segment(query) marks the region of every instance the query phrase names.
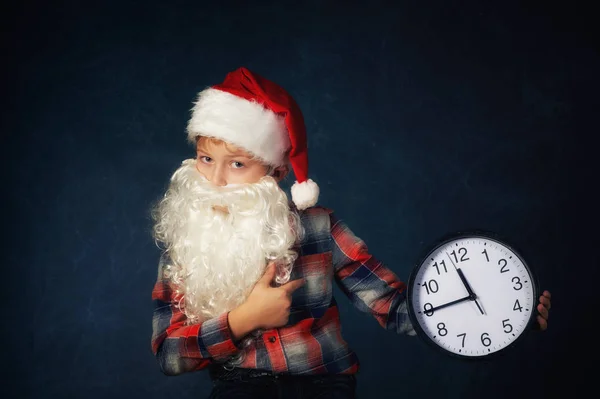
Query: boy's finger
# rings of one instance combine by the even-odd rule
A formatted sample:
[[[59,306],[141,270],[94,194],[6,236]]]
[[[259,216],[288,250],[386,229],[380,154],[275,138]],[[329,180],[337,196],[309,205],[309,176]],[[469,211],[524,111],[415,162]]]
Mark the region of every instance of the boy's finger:
[[[551,299],[551,293],[547,290],[546,289],[543,293],[543,296],[548,297],[546,298]]]
[[[297,279],[292,281],[291,281],[281,286],[285,291],[289,294],[293,293],[295,290],[299,288],[305,284],[305,280],[303,279]]]
[[[549,298],[545,296],[541,296],[539,299],[542,304],[549,310],[551,306],[551,302]]]
[[[542,317],[538,315],[537,318],[538,323],[539,325],[539,329],[543,331],[544,330],[546,330],[548,325],[546,320]]]
[[[537,309],[540,314],[543,318],[547,320],[548,318],[548,309],[541,304],[540,303],[537,307]]]

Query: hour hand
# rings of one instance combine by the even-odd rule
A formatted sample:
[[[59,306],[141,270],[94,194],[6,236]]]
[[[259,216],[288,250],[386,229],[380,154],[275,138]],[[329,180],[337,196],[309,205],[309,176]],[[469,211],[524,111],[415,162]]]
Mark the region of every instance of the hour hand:
[[[452,259],[447,252],[447,255],[450,260],[452,264],[455,268],[457,272],[469,294],[469,299],[473,300],[476,304],[482,315],[484,315],[485,314],[478,301],[477,302],[477,297],[476,295],[470,286],[468,282],[461,269],[456,267],[456,266],[452,260]]]
[[[476,299],[476,296],[474,292],[467,281],[461,269],[459,268],[456,269],[467,291],[472,299]]]
[[[485,314],[478,301],[477,300],[477,296],[472,289],[466,279],[461,269],[457,267],[457,271],[466,289],[469,294],[469,299],[473,300],[477,306],[480,311],[482,315]]]
[[[446,253],[450,261],[455,268],[463,284],[467,290],[470,296],[475,297],[475,295],[473,291],[467,281],[461,269],[456,267],[456,266],[452,259],[448,253]]]

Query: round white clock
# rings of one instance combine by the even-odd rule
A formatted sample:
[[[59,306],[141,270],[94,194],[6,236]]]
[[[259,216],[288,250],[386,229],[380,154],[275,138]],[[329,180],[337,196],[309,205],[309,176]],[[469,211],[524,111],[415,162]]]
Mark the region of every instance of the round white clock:
[[[433,246],[414,268],[409,279],[407,293],[408,313],[416,332],[422,339],[449,354],[463,358],[482,359],[499,353],[512,346],[528,331],[535,320],[538,293],[535,275],[518,251],[495,233],[481,231],[455,233],[445,237]]]

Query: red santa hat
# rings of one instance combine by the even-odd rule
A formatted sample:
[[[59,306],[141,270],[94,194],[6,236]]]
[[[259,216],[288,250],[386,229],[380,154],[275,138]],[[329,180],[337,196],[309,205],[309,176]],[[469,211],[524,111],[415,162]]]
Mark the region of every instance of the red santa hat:
[[[188,138],[193,144],[198,135],[216,138],[243,148],[272,166],[283,166],[288,155],[296,180],[291,188],[292,200],[300,211],[316,204],[319,194],[319,189],[316,183],[308,177],[307,137],[303,116],[299,107],[292,97],[280,86],[242,67],[227,74],[223,83],[207,88],[200,92],[192,110],[192,114],[187,127]]]

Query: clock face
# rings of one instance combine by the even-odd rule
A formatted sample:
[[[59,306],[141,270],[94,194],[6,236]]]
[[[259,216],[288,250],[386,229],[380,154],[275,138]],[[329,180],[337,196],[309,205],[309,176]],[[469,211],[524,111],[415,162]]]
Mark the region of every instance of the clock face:
[[[521,256],[510,246],[490,235],[480,234],[462,234],[440,243],[418,264],[410,278],[408,292],[409,314],[417,332],[427,341],[456,356],[479,358],[488,356],[509,347],[528,329],[537,304],[537,290],[533,275]]]

